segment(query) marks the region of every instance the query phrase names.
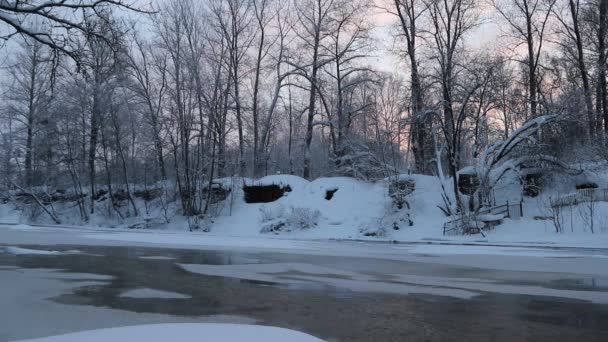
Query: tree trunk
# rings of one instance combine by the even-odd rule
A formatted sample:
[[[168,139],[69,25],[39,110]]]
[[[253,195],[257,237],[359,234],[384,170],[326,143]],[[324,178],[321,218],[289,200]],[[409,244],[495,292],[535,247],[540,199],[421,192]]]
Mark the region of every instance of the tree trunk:
[[[310,179],[311,175],[311,153],[310,149],[313,135],[313,122],[315,113],[316,97],[317,75],[319,67],[318,63],[319,55],[320,34],[321,26],[321,18],[322,12],[320,3],[317,10],[318,20],[315,24],[315,30],[314,34],[312,68],[310,80],[310,89],[308,105],[307,126],[305,138],[305,148],[303,166],[303,178]]]
[[[27,134],[25,152],[25,184],[27,188],[33,186],[33,166],[32,168],[33,160],[33,126],[34,122],[33,121],[33,116],[31,113],[28,117]]]
[[[536,66],[533,32],[532,23],[532,18],[529,12],[528,5],[527,1],[524,1],[525,6],[526,26],[526,31],[527,33],[526,40],[528,52],[528,83],[529,99],[531,119],[537,117],[537,89]]]
[[[316,90],[315,86],[318,69],[316,64],[316,60],[318,52],[318,44],[315,44],[315,51],[314,49],[315,61],[313,67],[311,82],[311,87],[309,97],[309,103],[307,119],[307,126],[305,138],[305,148],[303,168],[303,178],[310,179],[311,175],[311,146],[313,134],[313,122],[315,113],[316,95]]]
[[[37,46],[34,46],[32,51],[33,55],[31,57],[31,64],[29,86],[27,126],[26,148],[25,155],[25,183],[27,187],[33,186],[33,139],[36,110],[35,105],[35,93],[38,56]]]
[[[254,85],[253,92],[253,106],[252,110],[253,122],[254,146],[253,151],[254,177],[260,177],[263,172],[263,162],[260,160],[262,152],[260,148],[259,135],[259,112],[258,114],[259,107],[258,100],[260,77],[263,54],[263,49],[265,41],[265,29],[261,20],[259,20],[260,36],[256,64]],[[264,145],[263,141],[261,145]]]
[[[411,129],[410,133],[411,147],[414,158],[414,168],[415,172],[425,174],[430,173],[427,162],[427,150],[430,150],[429,157],[433,152],[434,148],[430,146],[428,136],[427,138],[428,121],[425,116],[424,110],[423,93],[418,67],[416,51],[416,40],[417,36],[416,21],[418,17],[415,8],[415,3],[413,2],[395,0],[394,4],[399,18],[401,27],[406,38],[407,52],[410,62],[411,94]]]
[[[234,66],[234,77],[233,81],[235,102],[235,108],[236,114],[238,135],[239,155],[239,161],[238,159],[239,167],[239,176],[246,176],[246,166],[244,158],[244,141],[243,126],[242,113],[240,101],[240,91],[238,81],[238,71],[237,66]]]
[[[426,132],[427,128],[427,121],[425,117],[423,100],[422,97],[422,89],[417,66],[413,63],[416,63],[416,59],[413,55],[410,59],[412,64],[411,71],[412,99],[412,112],[413,118],[411,134],[412,134],[412,151],[414,156],[415,170],[417,173],[428,174],[426,149],[428,148],[428,140]]]
[[[293,116],[292,99],[291,84],[288,88],[288,99],[289,103],[288,107],[289,121],[289,125],[288,148],[288,152],[289,170],[289,174],[292,175],[294,174],[293,161],[292,153],[293,137]]]
[[[590,142],[594,131],[594,120],[591,89],[584,57],[583,43],[579,25],[579,14],[578,1],[569,0],[570,10],[573,23],[573,28],[576,41],[575,41],[577,49],[577,63],[582,79],[587,118],[588,124],[585,126],[587,139]]]
[[[608,138],[608,93],[606,75],[606,36],[608,28],[608,0],[600,0],[600,5],[598,37],[598,48],[599,52],[598,57],[598,73],[600,89],[601,107],[604,124],[604,134],[605,138]]]
[[[95,202],[93,198],[95,197],[96,189],[95,183],[96,179],[95,161],[96,155],[96,151],[98,140],[98,123],[100,112],[99,108],[99,104],[100,100],[97,94],[100,88],[96,81],[95,93],[93,96],[93,106],[91,115],[89,147],[88,156],[89,177],[90,187],[90,192],[91,204],[90,213],[93,214],[95,209]]]

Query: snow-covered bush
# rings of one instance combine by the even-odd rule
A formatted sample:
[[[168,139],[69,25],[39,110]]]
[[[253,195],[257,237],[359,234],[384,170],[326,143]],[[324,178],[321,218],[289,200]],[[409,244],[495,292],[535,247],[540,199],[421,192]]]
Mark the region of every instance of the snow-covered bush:
[[[386,163],[374,153],[367,144],[353,140],[349,140],[342,145],[340,151],[335,159],[336,168],[335,173],[339,176],[352,177],[357,179],[369,181],[383,179],[388,173],[395,172],[394,168]]]
[[[318,225],[321,214],[319,210],[299,207],[291,207],[287,214],[283,206],[282,206],[272,208],[266,207],[259,208],[262,213],[261,221],[263,224],[261,231],[263,233],[273,233],[277,234],[281,232],[288,232],[298,230],[310,229]]]
[[[317,225],[321,214],[319,210],[307,208],[297,207],[292,207],[290,212],[287,217],[287,221],[288,225],[294,228],[301,229],[308,229],[312,228]]]
[[[405,207],[409,210],[410,206],[406,197],[412,193],[415,189],[415,182],[410,179],[398,177],[389,181],[389,196],[391,197],[393,205],[399,210]]]
[[[380,219],[375,219],[365,224],[360,227],[359,232],[362,236],[369,237],[375,237],[382,238],[388,236],[389,232],[385,223],[383,219],[379,218]]]
[[[480,206],[488,206],[493,204],[492,191],[497,183],[508,171],[513,170],[520,173],[527,168],[531,168],[533,164],[535,169],[542,169],[542,165],[555,165],[567,170],[569,168],[553,156],[541,154],[514,153],[519,149],[525,145],[529,145],[536,142],[535,137],[541,128],[558,120],[558,117],[554,115],[547,115],[532,119],[525,123],[519,128],[511,133],[505,140],[499,141],[485,148],[480,157],[475,169],[477,176],[479,195],[481,201]]]
[[[587,190],[580,190],[574,193],[558,195],[555,197],[550,197],[546,200],[540,203],[546,218],[551,220],[556,233],[580,233],[580,232],[593,234],[598,233],[605,233],[608,229],[608,203],[602,200],[604,198],[604,190],[592,191],[597,189],[589,189]]]
[[[260,223],[264,223],[276,220],[285,217],[285,207],[281,204],[277,205],[264,205],[259,208],[260,214]]]

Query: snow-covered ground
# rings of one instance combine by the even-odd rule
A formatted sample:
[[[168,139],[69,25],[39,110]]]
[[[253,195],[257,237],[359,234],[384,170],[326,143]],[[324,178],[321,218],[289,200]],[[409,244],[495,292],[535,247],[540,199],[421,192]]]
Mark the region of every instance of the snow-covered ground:
[[[482,235],[460,236],[443,236],[443,225],[448,219],[439,208],[442,204],[441,185],[437,177],[417,175],[402,176],[415,182],[415,191],[406,197],[410,208],[396,209],[388,195],[388,181],[370,183],[342,177],[321,178],[310,182],[297,176],[275,175],[256,180],[223,178],[219,182],[235,190],[227,199],[213,208],[215,216],[204,222],[209,233],[189,233],[186,219],[174,213],[170,222],[155,229],[140,230],[128,229],[126,225],[107,224],[98,216],[90,222],[88,227],[66,225],[65,229],[94,233],[90,237],[120,241],[158,242],[182,245],[198,245],[230,246],[247,242],[251,248],[285,245],[289,248],[298,248],[298,243],[286,243],[285,240],[348,240],[485,244],[535,246],[608,248],[608,203],[598,203],[594,209],[596,218],[592,234],[588,216],[583,215],[589,209],[582,206],[570,208],[561,213],[564,227],[561,233],[557,233],[547,203],[549,199],[565,191],[554,185],[540,198],[524,198],[523,206],[524,217],[517,219],[505,219],[502,224]],[[245,203],[242,184],[272,185],[289,186],[292,190],[274,202],[266,203]],[[43,230],[47,228],[27,225],[26,220],[8,205],[1,205],[0,210],[0,222],[16,224],[10,229],[21,230]],[[504,202],[517,203],[521,200],[521,186],[511,181],[496,190]],[[153,204],[148,204],[148,216],[158,218],[161,214]],[[276,231],[268,233],[262,231],[274,226],[279,227]],[[335,191],[331,199],[326,199],[327,191]]]
[[[259,236],[239,236],[217,235],[213,233],[178,231],[107,229],[76,227],[32,227],[0,225],[0,240],[7,247],[0,247],[0,252],[4,251],[10,254],[19,250],[21,254],[60,255],[67,253],[53,250],[54,245],[127,246],[157,247],[185,249],[244,251],[267,251],[293,254],[362,257],[395,260],[405,260],[415,256],[447,256],[446,260],[455,259],[459,256],[473,257],[464,264],[474,266],[484,260],[476,257],[484,255],[530,257],[542,259],[545,266],[539,266],[538,270],[549,267],[557,258],[561,258],[559,267],[569,272],[586,271],[593,271],[594,263],[583,266],[574,263],[571,268],[565,269],[571,259],[589,258],[602,263],[608,262],[608,248],[603,244],[584,241],[583,248],[578,247],[568,248],[559,244],[535,243],[490,243],[481,240],[463,241],[417,241],[410,243],[395,243],[341,240],[322,240],[298,239],[281,235]],[[143,259],[159,259],[172,260],[170,256],[163,255],[138,256]],[[40,248],[21,248],[14,245],[40,245]],[[514,269],[528,270],[523,263]],[[494,267],[502,267],[499,262]],[[585,247],[596,246],[591,249]]]

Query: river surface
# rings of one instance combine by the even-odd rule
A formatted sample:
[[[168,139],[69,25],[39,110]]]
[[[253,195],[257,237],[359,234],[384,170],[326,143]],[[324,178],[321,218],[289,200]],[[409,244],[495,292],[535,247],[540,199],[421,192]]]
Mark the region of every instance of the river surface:
[[[243,252],[132,247],[77,246],[71,245],[47,246],[21,245],[18,253],[11,253],[0,245],[0,341],[9,341],[106,327],[165,322],[227,322],[264,324],[294,329],[331,341],[608,341],[608,281],[605,277],[571,273],[515,271],[448,264],[429,256],[414,261],[247,251]],[[58,251],[51,254],[27,254],[27,249]]]

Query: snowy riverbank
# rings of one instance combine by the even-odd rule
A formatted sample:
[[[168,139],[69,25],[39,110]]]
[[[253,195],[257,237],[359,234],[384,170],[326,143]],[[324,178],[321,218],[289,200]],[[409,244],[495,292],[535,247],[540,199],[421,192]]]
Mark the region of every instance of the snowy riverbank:
[[[344,240],[417,243],[568,247],[608,248],[608,207],[599,202],[595,210],[598,218],[593,234],[578,211],[571,210],[567,218],[569,227],[556,234],[554,221],[549,218],[545,203],[555,194],[551,190],[537,198],[523,198],[523,217],[516,219],[505,218],[495,229],[476,235],[443,235],[443,225],[449,219],[442,211],[441,184],[436,177],[417,175],[401,176],[416,185],[407,198],[408,207],[397,209],[388,193],[389,181],[382,181],[371,183],[343,177],[325,178],[309,181],[296,176],[276,175],[257,180],[229,178],[218,180],[216,184],[232,191],[227,198],[213,205],[213,215],[202,223],[206,232],[199,231],[189,232],[191,225],[174,207],[166,222],[150,229],[128,229],[138,220],[159,221],[161,215],[166,215],[154,201],[143,203],[142,199],[136,203],[147,211],[143,217],[132,217],[119,224],[112,220],[105,220],[100,212],[85,227],[71,216],[69,204],[57,204],[54,209],[63,215],[68,225],[61,226],[49,224],[40,216],[41,223],[29,225],[21,223],[31,221],[8,203],[0,207],[0,223],[6,223],[9,229],[26,230],[64,229],[81,232],[92,232],[94,236],[117,241],[132,241],[186,245],[248,245],[258,247],[281,245],[283,241],[303,241]],[[275,186],[289,189],[275,200],[265,203],[247,203],[243,186]],[[522,199],[518,184],[509,184],[498,194],[504,202],[519,203]]]

